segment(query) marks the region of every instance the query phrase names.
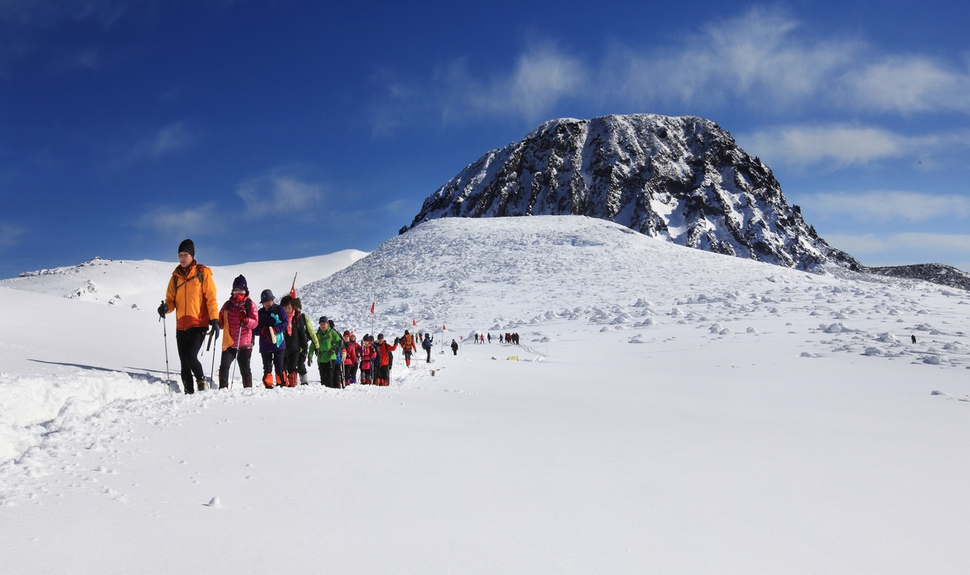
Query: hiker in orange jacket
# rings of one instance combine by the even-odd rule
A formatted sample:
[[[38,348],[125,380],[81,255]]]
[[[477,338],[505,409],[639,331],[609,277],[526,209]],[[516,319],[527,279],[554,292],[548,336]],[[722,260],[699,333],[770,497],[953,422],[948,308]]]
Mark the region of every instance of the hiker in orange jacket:
[[[179,266],[173,271],[171,280],[168,284],[165,301],[158,308],[159,315],[163,317],[168,313],[176,311],[176,340],[181,366],[181,377],[185,393],[190,394],[194,393],[194,382],[200,391],[205,389],[205,378],[204,371],[198,356],[207,332],[215,337],[219,335],[218,315],[219,309],[215,286],[210,269],[196,262],[194,244],[191,239],[186,239],[179,245],[178,252]]]

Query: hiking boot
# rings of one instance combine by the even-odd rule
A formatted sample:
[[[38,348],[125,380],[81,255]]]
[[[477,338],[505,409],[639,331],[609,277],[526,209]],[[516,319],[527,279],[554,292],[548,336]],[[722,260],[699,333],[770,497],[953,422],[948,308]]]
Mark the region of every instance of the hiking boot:
[[[268,389],[272,389],[274,385],[272,373],[268,373],[264,375],[263,380],[264,386]]]

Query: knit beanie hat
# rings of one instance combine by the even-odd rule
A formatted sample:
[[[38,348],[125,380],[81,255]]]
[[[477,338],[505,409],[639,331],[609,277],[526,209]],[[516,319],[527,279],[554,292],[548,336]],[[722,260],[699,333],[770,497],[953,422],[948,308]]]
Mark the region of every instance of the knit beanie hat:
[[[186,252],[190,254],[194,259],[195,255],[195,249],[193,241],[190,239],[184,239],[180,244],[178,249],[178,253]]]
[[[272,301],[276,299],[273,293],[270,289],[266,289],[261,292],[260,303],[264,303],[268,301]]]
[[[328,318],[325,316],[323,316],[319,318],[319,322],[317,323],[324,324],[328,324]]]
[[[232,292],[240,291],[244,291],[247,296],[249,295],[248,285],[246,279],[243,275],[240,275],[234,279],[232,287]]]

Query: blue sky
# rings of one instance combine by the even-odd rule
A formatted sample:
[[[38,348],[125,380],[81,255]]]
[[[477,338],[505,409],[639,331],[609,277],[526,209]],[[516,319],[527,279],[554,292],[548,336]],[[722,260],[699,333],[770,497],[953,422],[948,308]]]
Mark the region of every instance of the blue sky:
[[[588,118],[609,113],[693,114],[713,119],[773,169],[787,196],[826,240],[870,265],[940,261],[970,271],[970,44],[970,13],[962,2],[839,1],[762,4],[731,2],[643,2],[337,3],[255,0],[0,0],[0,278],[29,270],[75,264],[93,257],[173,260],[180,239],[192,237],[200,262],[214,264],[308,256],[350,248],[372,250],[413,218],[427,195],[485,152],[520,139],[541,121],[559,117]]]

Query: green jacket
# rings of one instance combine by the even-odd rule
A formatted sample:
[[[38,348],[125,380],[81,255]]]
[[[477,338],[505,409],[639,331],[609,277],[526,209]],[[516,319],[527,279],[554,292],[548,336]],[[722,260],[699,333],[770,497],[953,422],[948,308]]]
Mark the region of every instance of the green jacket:
[[[319,346],[317,334],[311,319],[307,314],[303,313],[302,316],[305,322],[306,327],[306,331],[308,335],[310,342]]]
[[[316,341],[310,344],[309,357],[313,357],[315,352],[317,356],[318,363],[326,363],[336,360],[336,353],[341,349],[342,339],[340,335],[332,328],[328,327],[325,331],[318,329],[316,332]]]

